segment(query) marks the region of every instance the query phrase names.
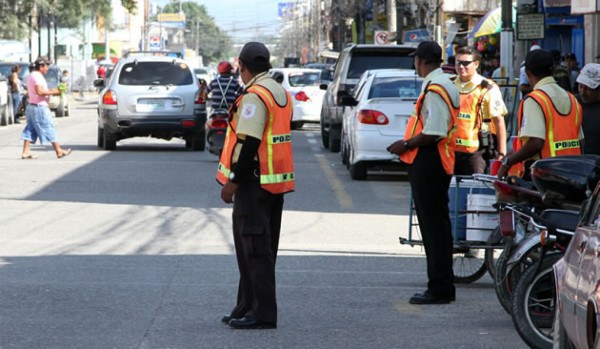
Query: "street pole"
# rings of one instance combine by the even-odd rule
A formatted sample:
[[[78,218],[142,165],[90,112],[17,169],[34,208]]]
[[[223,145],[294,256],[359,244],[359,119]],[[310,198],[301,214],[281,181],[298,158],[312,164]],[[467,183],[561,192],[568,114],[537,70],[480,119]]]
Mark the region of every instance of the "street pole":
[[[397,43],[397,21],[396,4],[396,0],[388,0],[387,3],[387,7],[386,11],[387,13],[388,29],[388,33],[396,33],[396,39],[392,42],[387,41],[390,44],[395,44]]]
[[[506,77],[508,78],[507,83],[510,84],[515,75],[514,74],[514,67],[513,48],[514,36],[512,24],[513,23],[512,14],[512,0],[502,0],[501,7],[502,26],[500,39],[501,43],[500,52],[500,63],[501,67],[505,67]]]

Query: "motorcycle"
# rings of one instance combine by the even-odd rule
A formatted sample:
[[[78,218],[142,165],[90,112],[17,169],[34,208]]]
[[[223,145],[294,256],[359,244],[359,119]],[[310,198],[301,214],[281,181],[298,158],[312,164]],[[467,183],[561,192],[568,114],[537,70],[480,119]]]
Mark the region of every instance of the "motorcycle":
[[[229,113],[227,109],[213,109],[205,125],[208,148],[209,152],[220,157],[224,145],[226,133],[228,125],[228,117]]]

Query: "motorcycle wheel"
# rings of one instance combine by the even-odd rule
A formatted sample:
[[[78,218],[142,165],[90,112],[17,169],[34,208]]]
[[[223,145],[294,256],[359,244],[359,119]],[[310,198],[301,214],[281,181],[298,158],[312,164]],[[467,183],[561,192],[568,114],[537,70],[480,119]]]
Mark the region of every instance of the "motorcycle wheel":
[[[471,283],[476,281],[484,275],[486,271],[486,263],[481,249],[469,249],[465,251],[455,251],[453,255],[453,263],[454,283]]]
[[[515,327],[523,340],[532,348],[549,349],[553,347],[553,322],[555,313],[556,295],[554,285],[554,275],[552,267],[562,256],[562,253],[554,253],[556,254],[545,255],[540,267],[533,265],[525,270],[518,283],[513,295],[512,306],[512,316]]]
[[[496,295],[500,303],[507,313],[511,315],[511,304],[512,296],[516,287],[517,283],[520,278],[523,268],[523,266],[517,266],[512,269],[508,275],[507,272],[507,263],[512,249],[505,249],[500,255],[495,263],[494,282]]]
[[[505,245],[504,238],[501,231],[499,226],[488,236],[487,244],[491,246],[498,246],[498,249],[485,249],[485,261],[487,270],[493,280],[495,277],[495,253],[500,251],[501,248]]]

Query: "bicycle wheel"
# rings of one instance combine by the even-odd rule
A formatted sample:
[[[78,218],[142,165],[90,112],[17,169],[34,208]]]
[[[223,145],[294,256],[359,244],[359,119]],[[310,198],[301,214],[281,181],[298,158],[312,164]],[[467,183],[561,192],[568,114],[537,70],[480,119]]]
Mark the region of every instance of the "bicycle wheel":
[[[485,261],[487,270],[491,277],[495,280],[495,256],[496,252],[500,252],[503,248],[505,243],[504,242],[504,236],[503,236],[499,226],[488,236],[487,244],[491,246],[497,246],[500,248],[492,249],[485,249]]]
[[[471,283],[481,278],[486,273],[486,265],[483,251],[480,249],[473,249],[472,248],[465,250],[455,251],[453,255],[453,263],[454,283]]]

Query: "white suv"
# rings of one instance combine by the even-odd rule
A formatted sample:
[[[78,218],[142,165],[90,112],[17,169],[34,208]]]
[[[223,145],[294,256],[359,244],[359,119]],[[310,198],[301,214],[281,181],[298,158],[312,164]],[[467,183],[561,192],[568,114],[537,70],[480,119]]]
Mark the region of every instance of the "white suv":
[[[98,146],[108,150],[116,150],[116,142],[122,139],[140,136],[145,137],[149,136],[168,140],[174,137],[185,139],[187,148],[201,151],[205,149],[205,133],[206,111],[205,102],[201,97],[198,81],[189,66],[183,59],[177,57],[152,55],[146,56],[125,57],[118,61],[108,81],[96,81],[95,85],[103,88],[99,95],[98,108]]]

